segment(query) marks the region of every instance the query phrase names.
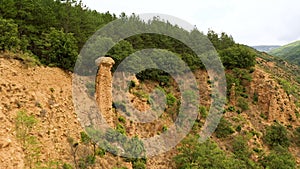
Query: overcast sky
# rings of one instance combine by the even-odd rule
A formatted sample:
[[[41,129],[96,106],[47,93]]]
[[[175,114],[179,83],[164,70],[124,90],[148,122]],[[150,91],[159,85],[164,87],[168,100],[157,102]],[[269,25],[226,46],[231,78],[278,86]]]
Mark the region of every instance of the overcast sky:
[[[236,42],[252,46],[255,45],[283,45],[300,39],[300,0],[215,0],[134,0],[83,0],[83,3],[91,9],[94,9],[100,12],[106,12],[115,13],[118,17],[121,12],[125,12],[128,16],[133,13],[137,14],[146,13],[158,13],[170,15],[177,17],[186,21],[193,25],[196,25],[199,30],[205,33],[210,29],[211,29],[219,33],[223,31],[233,36]]]

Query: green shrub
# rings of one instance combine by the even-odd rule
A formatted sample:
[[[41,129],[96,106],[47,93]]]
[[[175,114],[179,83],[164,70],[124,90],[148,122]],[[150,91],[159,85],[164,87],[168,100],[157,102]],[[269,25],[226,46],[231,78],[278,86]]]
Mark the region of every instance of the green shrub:
[[[234,130],[232,128],[232,124],[230,122],[223,118],[221,118],[220,122],[217,127],[215,131],[217,139],[218,138],[224,138],[232,134],[233,132],[234,134]]]
[[[138,162],[134,162],[132,168],[135,169],[146,169],[146,165],[142,162],[140,161],[136,161]]]
[[[167,105],[169,106],[173,106],[176,102],[176,98],[172,93],[168,93],[166,97],[167,101]]]
[[[33,129],[37,122],[37,121],[34,116],[28,115],[27,115],[26,111],[21,111],[17,112],[17,115],[15,123],[16,127],[16,132],[17,138],[21,140],[23,144],[25,144],[27,140],[30,135],[30,133]]]
[[[94,164],[95,164],[95,162],[96,158],[92,155],[86,155],[88,156],[83,157],[78,160],[78,167],[81,169],[88,169],[89,167],[90,166]]]
[[[296,110],[295,109],[295,114],[297,119],[299,119],[300,117],[300,113]]]
[[[245,93],[241,93],[240,96],[244,98],[248,98],[248,95]]]
[[[300,146],[300,127],[299,127],[295,128],[295,129],[293,133],[293,142],[298,146]]]
[[[279,146],[275,147],[274,146],[274,150],[270,152],[270,154],[264,157],[260,160],[264,168],[277,169],[292,169],[296,168],[296,161],[292,154],[287,150],[286,149]]]
[[[96,155],[102,157],[106,154],[106,151],[100,147],[97,147],[95,154]]]
[[[16,130],[16,135],[17,137],[20,141],[25,154],[25,165],[30,168],[34,167],[38,164],[39,160],[40,152],[40,143],[37,138],[37,137],[31,134],[33,130],[37,123],[37,121],[34,116],[28,115],[27,115],[26,111],[19,111],[15,120]]]
[[[247,100],[243,98],[239,98],[238,101],[237,106],[241,108],[242,112],[248,110],[249,110],[249,106]]]
[[[256,92],[254,92],[253,99],[253,103],[257,103],[258,101],[258,93]]]
[[[163,133],[164,132],[168,130],[168,127],[164,125],[162,128]]]
[[[269,119],[268,118],[264,113],[260,113],[260,117],[264,119],[265,120]]]
[[[239,132],[242,130],[241,124],[240,126],[239,124],[236,128],[236,131]]]
[[[286,128],[282,125],[276,122],[275,123],[268,127],[267,126],[266,132],[263,139],[269,146],[273,147],[277,146],[288,147],[290,145],[290,141],[289,141]]]
[[[247,140],[241,136],[236,136],[238,137],[235,137],[232,143],[233,152],[236,156],[238,158],[244,159],[244,160],[249,158],[251,154],[249,150],[249,148],[247,144]]]
[[[118,121],[122,123],[126,123],[126,121],[124,117],[120,116],[119,118],[118,116]]]
[[[88,134],[84,132],[80,132],[81,140],[82,143],[87,144],[91,142],[91,138],[87,135]]]
[[[122,124],[118,123],[116,127],[116,131],[120,133],[125,135],[126,134],[126,130],[124,126]]]
[[[199,112],[201,116],[201,117],[206,118],[207,116],[207,111],[205,106],[199,106]]]
[[[62,167],[64,169],[73,169],[72,165],[68,164],[69,163],[64,163]]]
[[[229,106],[227,109],[228,111],[233,112],[235,111],[235,107],[233,106]]]

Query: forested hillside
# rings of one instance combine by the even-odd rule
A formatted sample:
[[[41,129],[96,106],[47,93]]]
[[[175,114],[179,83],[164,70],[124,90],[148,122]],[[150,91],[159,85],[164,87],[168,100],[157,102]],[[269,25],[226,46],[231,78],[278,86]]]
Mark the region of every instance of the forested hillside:
[[[106,13],[100,13],[89,9],[82,4],[81,1],[68,0],[64,1],[56,0],[37,0],[33,1],[29,0],[2,0],[0,7],[0,21],[1,25],[0,29],[1,35],[1,41],[0,50],[8,50],[28,52],[38,59],[43,64],[53,66],[57,66],[67,70],[72,70],[76,61],[78,53],[88,38],[103,25],[115,19],[116,17],[108,12]]]
[[[117,18],[115,15],[108,13],[100,13],[89,9],[82,4],[81,1],[75,1],[65,0],[67,1],[38,0],[33,2],[29,0],[4,0],[0,7],[1,21],[1,41],[0,50],[10,50],[28,52],[38,59],[42,64],[60,67],[67,70],[73,70],[77,57],[81,49],[89,37],[95,33],[100,27]],[[140,49],[157,47],[166,49],[179,54],[186,60],[193,69],[199,67],[199,60],[195,62],[195,56],[191,50],[177,40],[159,35],[144,34],[131,37],[120,43],[109,52],[108,54],[113,56],[118,63],[129,54]],[[231,53],[236,49],[238,55],[247,52],[245,47],[235,44],[232,38],[224,33],[218,39],[218,35],[211,30],[208,34],[209,38],[218,50],[225,50],[222,55],[226,66],[238,66],[232,60],[224,55]],[[150,23],[145,23],[141,20],[137,26],[144,25],[145,29],[156,26],[159,29],[164,29],[168,26],[163,26],[163,22],[156,19]],[[182,35],[186,35],[190,38],[200,32],[196,29],[189,33],[181,28],[177,28]],[[129,22],[139,20],[137,16],[133,15],[128,17],[124,13],[120,17]],[[252,62],[239,67],[245,67],[253,66],[253,60]],[[165,23],[169,26],[174,27],[170,23]]]
[[[295,64],[300,65],[300,41],[296,41],[296,42],[291,43],[278,48],[272,50],[267,53],[271,53],[269,54],[279,57],[288,61],[291,63]]]
[[[223,32],[219,33],[210,30],[204,33],[194,28],[191,32],[156,17],[149,21],[144,21],[134,14],[129,16],[124,13],[119,16],[106,12],[102,13],[89,9],[81,1],[71,0],[1,0],[0,11],[0,168],[44,168],[83,169],[87,168],[124,169],[148,169],[175,168],[181,169],[216,168],[230,168],[276,169],[297,168],[300,163],[300,102],[299,67],[290,65],[283,60],[255,50],[245,45],[236,43],[233,37]],[[88,107],[91,100],[95,98],[95,80],[92,75],[97,73],[96,59],[100,56],[109,56],[116,62],[111,71],[115,72],[119,64],[128,56],[141,49],[167,49],[159,53],[154,53],[157,59],[173,52],[187,64],[195,77],[201,97],[197,109],[197,118],[188,135],[176,146],[169,151],[152,157],[143,156],[139,158],[118,156],[122,150],[128,149],[139,155],[144,153],[141,139],[163,134],[169,130],[180,114],[181,94],[193,100],[194,93],[190,91],[183,93],[179,90],[178,83],[167,73],[158,69],[147,69],[138,73],[128,85],[129,89],[127,94],[138,108],[146,109],[154,99],[148,94],[155,89],[166,95],[166,105],[161,116],[154,122],[143,124],[125,118],[121,112],[131,115],[122,102],[112,102],[112,114],[109,118],[111,130],[105,133],[93,130],[90,123],[85,125],[79,116],[73,101],[72,89],[79,91],[88,98],[83,105]],[[201,60],[194,51],[181,41],[165,35],[152,33],[137,34],[118,41],[118,35],[123,33],[122,26],[111,29],[106,32],[114,37],[91,36],[108,23],[116,20],[133,30],[149,30],[153,29],[179,36],[186,41],[196,43],[196,39],[207,39],[209,43],[202,44],[200,51],[205,52],[207,46],[213,46],[221,60],[226,75],[227,91],[225,107],[221,112],[223,116],[215,131],[208,140],[200,144],[198,135],[208,118],[213,94],[212,89],[219,80],[210,78]],[[113,142],[113,146],[102,141],[91,138],[93,134]],[[75,88],[72,79],[76,74],[81,78],[80,85]],[[112,45],[117,42],[107,53],[98,53],[98,49]],[[133,70],[142,65],[132,64],[125,68]],[[94,119],[90,114],[93,109],[86,112],[87,118]],[[85,43],[91,38],[93,43]],[[149,61],[149,64],[161,64]],[[125,144],[118,145],[118,140]],[[178,71],[185,70],[178,67]]]

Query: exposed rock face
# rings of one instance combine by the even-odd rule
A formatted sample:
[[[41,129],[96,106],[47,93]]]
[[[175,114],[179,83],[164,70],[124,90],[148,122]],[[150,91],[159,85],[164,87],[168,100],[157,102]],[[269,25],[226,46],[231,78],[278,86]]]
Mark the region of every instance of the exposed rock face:
[[[107,114],[111,114],[112,112],[112,78],[111,69],[114,64],[115,63],[113,59],[109,57],[99,57],[95,62],[99,67],[96,79],[96,100],[97,102],[101,113]]]
[[[250,95],[253,96],[256,92],[258,96],[257,111],[260,113],[265,114],[268,119],[267,122],[272,122],[276,120],[283,123],[288,125],[292,120],[290,119],[297,119],[295,116],[295,110],[297,110],[296,106],[294,103],[294,99],[292,95],[288,95],[280,85],[268,74],[258,68],[257,68],[255,72],[253,74],[253,79],[250,85]]]

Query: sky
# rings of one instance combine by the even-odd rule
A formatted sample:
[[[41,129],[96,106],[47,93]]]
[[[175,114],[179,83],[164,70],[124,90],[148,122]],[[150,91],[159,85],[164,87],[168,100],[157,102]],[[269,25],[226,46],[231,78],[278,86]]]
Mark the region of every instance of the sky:
[[[134,0],[82,0],[84,4],[90,8],[99,12],[108,12],[113,13],[119,16],[123,11],[128,15],[133,13],[137,14],[150,13],[158,13],[170,15],[184,20],[197,27],[201,31],[204,33],[211,29],[218,33],[225,32],[233,37],[236,42],[250,46],[259,45],[282,45],[290,43],[300,39],[300,0],[215,0]]]

